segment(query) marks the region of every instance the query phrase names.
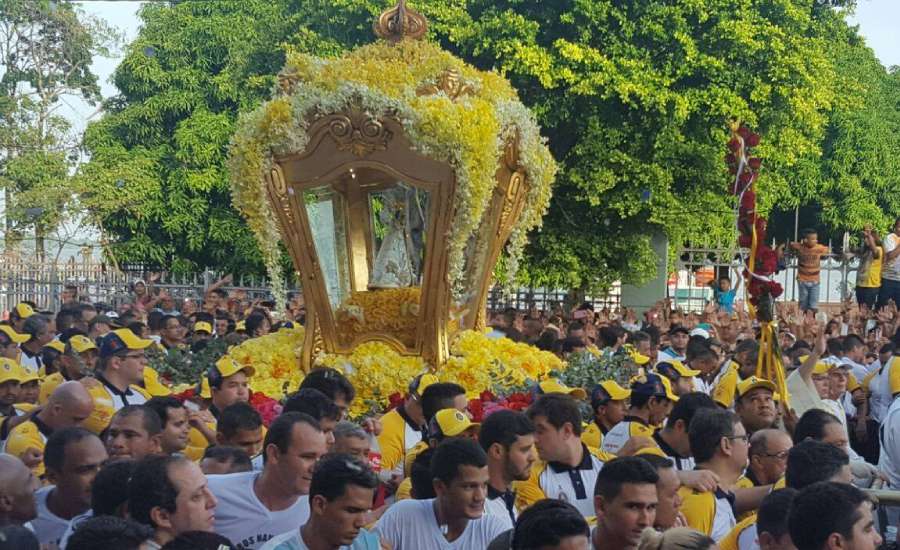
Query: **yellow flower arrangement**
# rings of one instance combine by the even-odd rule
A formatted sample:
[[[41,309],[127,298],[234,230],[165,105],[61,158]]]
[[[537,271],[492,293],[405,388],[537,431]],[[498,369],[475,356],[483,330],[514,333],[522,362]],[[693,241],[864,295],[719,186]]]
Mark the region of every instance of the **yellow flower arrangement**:
[[[386,332],[393,335],[406,345],[411,346],[415,345],[416,328],[419,318],[419,306],[421,295],[421,289],[417,287],[386,289],[353,292],[338,309],[336,313],[337,330],[340,338],[348,344],[361,334],[376,332]]]
[[[247,340],[229,350],[228,355],[240,364],[251,366],[255,369],[255,375],[249,380],[252,391],[261,392],[278,400],[285,394],[296,390],[302,380],[304,374],[299,367],[303,341],[305,332],[303,327],[283,329],[265,336]]]
[[[290,95],[282,95],[241,116],[230,150],[229,165],[234,205],[243,213],[260,246],[275,287],[281,281],[278,261],[280,233],[266,198],[264,177],[278,155],[302,153],[308,143],[307,129],[315,119],[354,106],[376,116],[394,116],[401,122],[413,146],[424,155],[450,164],[457,175],[451,231],[447,234],[449,253],[448,276],[456,298],[465,295],[465,253],[468,242],[477,235],[496,185],[495,175],[506,141],[518,137],[519,167],[525,174],[528,195],[522,216],[514,227],[508,248],[510,273],[506,280],[511,282],[529,231],[539,226],[549,203],[556,165],[529,110],[519,102],[513,87],[501,76],[476,69],[431,43],[408,40],[395,44],[380,42],[357,49],[338,59],[323,59],[297,52],[289,52],[283,73],[298,80]],[[448,70],[455,71],[469,93],[452,97],[434,86]],[[430,87],[437,92],[420,94],[421,89]],[[280,286],[275,288],[277,299],[282,300]],[[476,242],[475,250],[484,245]]]
[[[528,383],[542,379],[552,371],[562,371],[566,365],[553,354],[504,338],[494,339],[475,331],[462,331],[455,339],[451,347],[451,358],[435,372],[440,380],[458,383],[466,388],[473,399],[486,389],[497,392],[513,391]],[[355,348],[351,355],[322,354],[316,360],[316,366],[328,366],[345,373],[358,392],[350,412],[351,417],[359,417],[384,410],[388,406],[390,395],[397,393],[403,394],[414,377],[431,369],[420,357],[402,355],[385,344],[378,342],[367,342]],[[305,329],[299,327],[248,340],[230,350],[229,355],[241,364],[253,366],[257,372],[251,380],[251,389],[277,399],[297,389],[305,374],[300,368],[300,357]]]

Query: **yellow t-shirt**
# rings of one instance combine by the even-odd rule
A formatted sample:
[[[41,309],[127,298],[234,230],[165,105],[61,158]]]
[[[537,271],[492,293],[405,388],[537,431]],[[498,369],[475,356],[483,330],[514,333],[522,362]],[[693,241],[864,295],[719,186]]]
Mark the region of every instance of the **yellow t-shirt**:
[[[601,449],[604,433],[596,422],[591,422],[584,427],[581,437],[582,442],[590,448]]]
[[[410,427],[403,415],[396,409],[390,411],[381,417],[382,431],[378,437],[378,441],[381,452],[381,467],[383,471],[399,470],[399,468],[405,466],[407,455],[416,444],[421,443],[421,436],[418,430]],[[407,437],[414,438],[407,441]],[[403,470],[408,473],[409,469]]]
[[[880,247],[876,247],[875,253],[865,277],[857,282],[857,286],[865,288],[878,288],[881,286],[883,259],[883,248],[879,246]]]
[[[741,382],[738,364],[732,360],[719,380],[713,391],[713,398],[715,402],[726,408],[731,408],[734,404],[736,395],[737,385]]]
[[[720,550],[744,550],[749,547],[742,546],[742,538],[749,538],[743,534],[752,527],[755,533],[755,526],[757,519],[757,513],[752,513],[751,515],[742,520],[729,532],[727,536],[718,543]]]
[[[28,449],[35,449],[41,453],[43,453],[49,433],[44,434],[34,421],[30,420],[18,425],[11,431],[6,443],[5,452],[22,460]],[[45,473],[45,468],[42,460],[38,465],[32,468],[34,475],[41,478]]]
[[[714,492],[702,492],[686,487],[682,487],[679,492],[683,500],[681,511],[687,520],[688,526],[709,536],[718,542],[723,539],[736,525],[732,504],[732,497],[726,493],[718,489]]]

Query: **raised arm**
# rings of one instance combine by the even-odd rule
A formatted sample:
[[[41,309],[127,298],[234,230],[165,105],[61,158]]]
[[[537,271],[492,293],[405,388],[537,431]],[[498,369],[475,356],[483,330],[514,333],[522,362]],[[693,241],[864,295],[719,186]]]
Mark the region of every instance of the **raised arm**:
[[[800,376],[806,381],[811,380],[812,373],[817,363],[822,356],[826,352],[827,348],[825,328],[822,324],[816,323],[816,339],[814,348],[807,358],[799,368]]]

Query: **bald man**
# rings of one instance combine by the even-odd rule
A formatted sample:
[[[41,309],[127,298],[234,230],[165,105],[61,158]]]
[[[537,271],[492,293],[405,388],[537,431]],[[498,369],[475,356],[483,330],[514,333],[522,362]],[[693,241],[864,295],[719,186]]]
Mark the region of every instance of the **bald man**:
[[[15,524],[19,525],[29,522],[37,517],[36,501],[34,494],[39,485],[38,480],[24,463],[14,456],[7,454],[0,454],[0,526]]]
[[[756,432],[750,437],[749,464],[745,474],[745,479],[751,482],[753,486],[763,486],[773,484],[783,477],[787,467],[787,455],[793,445],[792,439],[786,432],[776,429],[764,429]]]
[[[69,427],[80,426],[90,415],[93,409],[93,400],[85,387],[78,381],[67,381],[54,390],[45,406],[27,421],[15,427],[10,433],[6,446],[6,452],[17,457],[30,467],[36,476],[43,477],[45,473],[43,461],[43,452],[47,440],[54,431]]]

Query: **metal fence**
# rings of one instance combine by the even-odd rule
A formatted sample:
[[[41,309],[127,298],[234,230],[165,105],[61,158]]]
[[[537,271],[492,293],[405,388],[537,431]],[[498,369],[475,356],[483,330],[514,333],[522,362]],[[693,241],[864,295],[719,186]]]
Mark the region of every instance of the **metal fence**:
[[[675,273],[669,278],[668,293],[675,306],[686,311],[700,311],[712,297],[714,293],[705,281],[709,276],[714,278],[727,273],[735,283],[742,272],[744,267],[738,250],[732,249],[698,248],[685,248],[676,260]],[[851,297],[856,284],[856,279],[859,263],[857,258],[836,254],[822,257],[820,302],[823,306],[836,305]],[[783,302],[793,302],[798,300],[798,288],[796,282],[798,268],[796,258],[788,257],[785,268],[773,277],[784,287],[784,294],[777,300]],[[743,295],[743,287],[738,294],[739,300]]]
[[[57,263],[36,261],[30,258],[0,256],[0,311],[9,309],[22,300],[32,300],[42,309],[57,310],[65,285],[74,284],[83,298],[116,306],[130,299],[132,282],[139,279],[149,280],[151,274],[150,269],[142,265],[124,265],[117,267],[91,258]],[[677,256],[674,272],[669,278],[667,294],[676,307],[688,311],[701,311],[714,293],[705,280],[728,272],[735,281],[743,268],[737,251],[733,249],[709,248],[686,248]],[[499,288],[492,289],[488,297],[488,310],[497,312],[510,307],[523,310],[533,307],[550,312],[560,305],[567,311],[578,304],[586,302],[593,304],[596,310],[605,308],[616,309],[621,305],[621,285],[616,282],[607,294],[591,295],[563,289],[539,288],[520,288],[512,292]],[[821,300],[822,305],[837,304],[850,295],[855,285],[858,261],[838,255],[823,257],[821,277]],[[192,274],[163,274],[153,286],[165,290],[176,299],[201,299],[206,289],[221,277],[221,273],[206,271]],[[267,278],[254,276],[235,276],[235,280],[222,288],[243,291],[250,300],[271,298]],[[786,288],[780,301],[796,301],[798,292],[795,281],[797,270],[796,259],[789,259],[786,268],[774,277]]]
[[[104,303],[113,308],[132,299],[132,285],[137,280],[148,281],[154,274],[142,265],[125,265],[118,269],[109,264],[94,260],[71,260],[62,263],[40,262],[27,258],[0,256],[0,311],[10,309],[23,300],[34,301],[41,310],[57,311],[60,307],[62,294],[66,286],[72,285],[77,288],[79,297],[94,303]],[[223,275],[212,271],[206,271],[201,273],[179,274],[161,273],[153,286],[165,291],[177,300],[191,299],[200,300],[207,289]],[[270,287],[266,278],[253,276],[235,276],[233,281],[222,287],[228,290],[243,291],[248,300],[271,299]]]

